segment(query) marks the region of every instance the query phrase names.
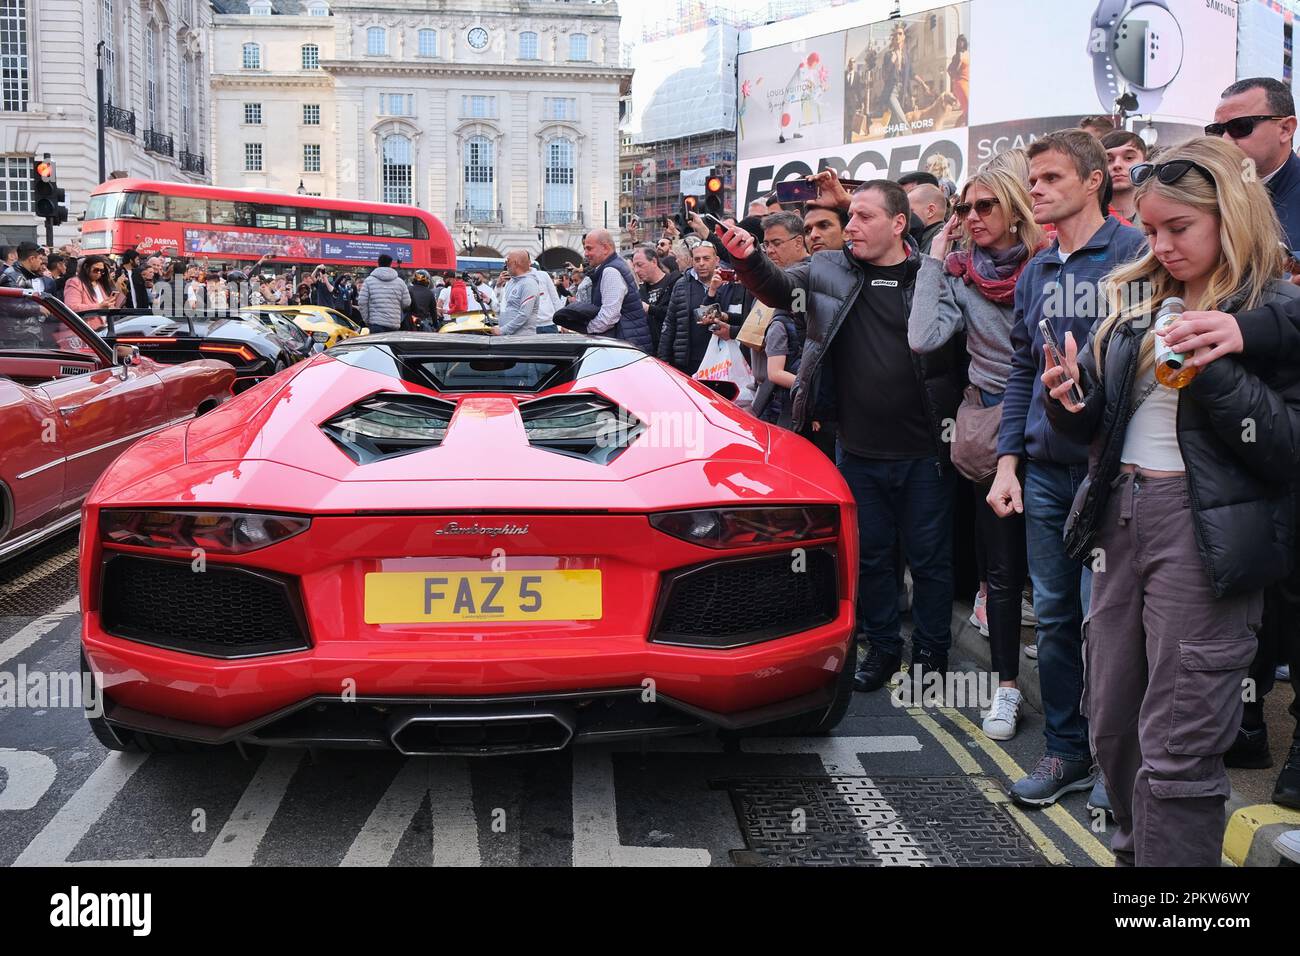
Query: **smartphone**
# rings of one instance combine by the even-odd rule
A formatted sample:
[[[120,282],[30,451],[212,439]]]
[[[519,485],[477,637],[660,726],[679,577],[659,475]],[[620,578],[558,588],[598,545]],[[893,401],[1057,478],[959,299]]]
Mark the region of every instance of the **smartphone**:
[[[1054,364],[1064,367],[1063,356],[1064,352],[1057,341],[1049,319],[1042,319],[1039,323],[1039,330],[1044,342],[1044,351]],[[1084,405],[1084,397],[1077,380],[1071,387],[1069,394],[1072,403],[1076,405]]]
[[[724,224],[716,217],[709,213],[705,212],[699,214],[701,219],[705,222],[706,225],[711,225],[716,228],[726,228]]]
[[[697,308],[696,312],[697,316],[697,324],[704,325],[710,325],[723,320],[723,315],[719,306],[715,304]]]
[[[812,201],[817,198],[818,190],[816,183],[805,179],[797,179],[777,183],[776,188],[777,201],[782,204]]]

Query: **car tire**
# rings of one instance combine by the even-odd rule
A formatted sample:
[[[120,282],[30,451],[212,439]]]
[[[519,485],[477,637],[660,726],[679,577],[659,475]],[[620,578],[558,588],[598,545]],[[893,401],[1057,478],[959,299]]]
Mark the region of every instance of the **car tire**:
[[[835,682],[832,700],[826,708],[750,728],[745,732],[745,736],[826,736],[844,719],[852,700],[854,691],[853,679],[857,663],[857,644],[853,643]]]

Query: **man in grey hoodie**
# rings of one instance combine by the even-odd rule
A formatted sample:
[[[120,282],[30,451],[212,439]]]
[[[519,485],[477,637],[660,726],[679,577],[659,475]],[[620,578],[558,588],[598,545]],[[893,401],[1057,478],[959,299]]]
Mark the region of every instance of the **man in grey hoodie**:
[[[411,301],[409,288],[392,267],[392,258],[386,254],[378,256],[376,269],[365,279],[357,300],[357,305],[366,324],[374,333],[400,330],[402,318]]]

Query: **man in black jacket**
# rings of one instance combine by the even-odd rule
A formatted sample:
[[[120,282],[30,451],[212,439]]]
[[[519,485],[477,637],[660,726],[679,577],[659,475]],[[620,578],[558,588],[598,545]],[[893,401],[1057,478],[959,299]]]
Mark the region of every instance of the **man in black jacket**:
[[[126,297],[123,307],[129,309],[150,309],[150,300],[147,287],[140,269],[140,255],[134,248],[122,253],[120,262],[126,282],[124,290]]]
[[[678,270],[666,271],[661,265],[654,248],[648,244],[641,244],[634,249],[630,265],[640,284],[639,293],[648,318],[654,354],[658,355],[660,335],[667,314],[671,293],[681,274]]]
[[[702,242],[692,252],[694,267],[681,275],[671,293],[658,347],[658,357],[691,376],[698,370],[713,335],[725,338],[732,336],[731,322],[739,320],[742,289],[733,283],[724,283],[718,272],[719,261],[713,246]],[[710,327],[698,323],[696,311],[700,306],[717,305],[725,320]]]
[[[46,264],[46,258],[43,248],[33,242],[23,241],[17,248],[17,259],[0,273],[0,286],[44,291],[53,284],[44,279],[42,273]]]
[[[959,338],[932,355],[916,356],[908,346],[906,325],[920,256],[906,238],[910,210],[906,194],[896,183],[877,179],[859,188],[852,197],[845,250],[821,253],[783,272],[759,253],[750,234],[733,227],[722,234],[742,282],[762,303],[778,309],[806,309],[807,338],[794,390],[792,426],[797,431],[810,419],[812,395],[817,395],[815,418],[839,421],[838,464],[857,501],[860,545],[859,625],[868,642],[867,655],[854,681],[860,691],[880,689],[900,668],[902,643],[893,545],[900,533],[914,582],[912,675],[920,681],[926,671],[945,672],[951,639],[953,498],[956,484],[942,436],[945,421],[954,418],[962,387]]]

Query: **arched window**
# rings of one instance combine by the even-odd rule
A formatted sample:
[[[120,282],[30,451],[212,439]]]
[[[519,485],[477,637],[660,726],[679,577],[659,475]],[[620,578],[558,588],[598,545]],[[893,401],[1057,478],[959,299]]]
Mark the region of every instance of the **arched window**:
[[[242,63],[244,69],[261,69],[261,55],[260,46],[256,43],[244,43],[242,49]]]
[[[193,83],[192,78],[193,60],[186,54],[181,61],[179,73],[179,94],[180,118],[181,150],[187,152],[191,151],[191,146],[195,141],[193,122],[193,110],[192,97]]]
[[[534,32],[528,31],[520,34],[519,41],[519,58],[522,60],[535,60],[539,58],[538,47],[538,34]]]
[[[319,47],[315,44],[304,44],[301,49],[301,56],[302,68],[305,70],[312,70],[319,69],[320,65],[319,54]]]
[[[330,12],[328,4],[322,0],[314,0],[309,5],[308,10],[309,16],[329,16]]]
[[[418,33],[418,55],[424,57],[436,57],[438,53],[437,31],[432,29],[421,29]]]
[[[159,130],[158,108],[159,102],[158,80],[156,59],[157,55],[156,33],[153,24],[147,24],[144,33],[143,44],[145,67],[145,100],[147,128],[151,130]]]
[[[411,204],[413,179],[412,148],[411,140],[406,136],[394,133],[384,137],[381,146],[382,159],[381,172],[381,183],[382,201],[388,203]]]
[[[495,213],[494,178],[494,154],[493,143],[484,136],[474,136],[466,142],[464,150],[464,199],[468,220],[473,221],[484,221],[492,219]]]
[[[385,27],[373,26],[367,29],[367,54],[375,56],[386,55],[387,51],[387,35]]]
[[[556,137],[546,142],[544,158],[544,209],[546,222],[570,222],[575,214],[575,189],[574,144],[568,138]]]
[[[117,85],[116,72],[114,6],[113,0],[100,0],[100,39],[104,42],[103,55],[105,82],[105,99],[110,105],[116,97]]]
[[[569,36],[569,55],[568,59],[571,61],[584,61],[588,60],[588,38],[586,34],[574,34]]]
[[[272,3],[268,0],[253,0],[249,4],[249,14],[257,16],[270,16],[272,13]]]

